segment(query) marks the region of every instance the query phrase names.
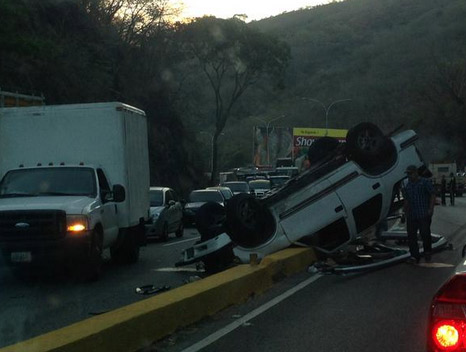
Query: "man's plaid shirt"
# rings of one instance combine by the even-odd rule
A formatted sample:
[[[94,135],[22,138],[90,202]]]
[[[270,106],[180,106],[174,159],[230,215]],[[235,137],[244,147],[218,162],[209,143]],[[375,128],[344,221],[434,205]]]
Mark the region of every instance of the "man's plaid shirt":
[[[408,216],[409,216],[415,219],[420,219],[428,216],[429,209],[430,205],[430,200],[433,193],[434,195],[434,190],[433,186],[431,182],[425,178],[419,178],[417,182],[408,181],[403,189],[403,194],[404,198],[408,200],[409,205],[408,210]]]

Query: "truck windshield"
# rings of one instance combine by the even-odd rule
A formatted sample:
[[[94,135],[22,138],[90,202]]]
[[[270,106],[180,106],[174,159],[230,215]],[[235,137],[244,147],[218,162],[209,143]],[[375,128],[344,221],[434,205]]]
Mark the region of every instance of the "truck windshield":
[[[96,186],[94,169],[88,168],[66,167],[60,168],[49,168],[25,169],[9,171],[4,177],[0,184],[0,197],[42,196],[40,195],[57,196],[85,196],[96,197]]]

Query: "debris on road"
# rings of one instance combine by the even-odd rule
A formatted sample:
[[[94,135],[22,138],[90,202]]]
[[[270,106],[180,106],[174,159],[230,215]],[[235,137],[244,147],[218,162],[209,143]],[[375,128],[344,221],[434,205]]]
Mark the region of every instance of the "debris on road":
[[[407,246],[407,234],[399,232],[394,236],[387,234],[383,244],[377,241],[361,244],[356,242],[354,246],[329,257],[325,261],[317,262],[308,269],[309,273],[338,274],[346,274],[379,269],[387,266],[406,261],[410,256],[409,248]],[[437,251],[450,247],[447,241],[443,236],[432,234],[432,250]],[[387,238],[394,240],[393,244],[386,244]],[[406,245],[400,245],[400,243],[404,243],[406,239]],[[419,251],[423,253],[422,246]]]
[[[165,285],[163,286],[157,287],[153,285],[146,285],[138,287],[135,290],[136,293],[144,295],[155,294],[160,293],[166,291],[170,289],[170,286]]]

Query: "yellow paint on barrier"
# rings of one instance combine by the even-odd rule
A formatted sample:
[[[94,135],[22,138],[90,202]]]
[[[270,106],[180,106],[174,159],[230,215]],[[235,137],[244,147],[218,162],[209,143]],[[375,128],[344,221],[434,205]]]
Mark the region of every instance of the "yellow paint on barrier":
[[[107,351],[118,352],[136,351],[172,333],[179,328],[189,325],[205,317],[213,314],[229,306],[243,302],[253,295],[262,293],[282,278],[304,270],[317,259],[312,249],[304,248],[289,248],[266,257],[257,265],[243,264],[225,271],[133,304],[82,321],[23,342],[0,349],[0,352],[83,352],[103,352]]]

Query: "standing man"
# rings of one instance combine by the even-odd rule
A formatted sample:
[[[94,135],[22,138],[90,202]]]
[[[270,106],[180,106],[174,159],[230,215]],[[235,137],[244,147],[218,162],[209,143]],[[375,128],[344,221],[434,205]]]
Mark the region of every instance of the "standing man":
[[[430,227],[436,198],[434,189],[432,183],[428,180],[419,176],[417,167],[413,165],[409,165],[406,170],[408,181],[403,191],[405,200],[403,208],[406,215],[407,231],[409,247],[411,257],[409,261],[413,263],[419,263],[420,257],[417,236],[418,230],[422,238],[425,260],[428,263],[431,259],[432,243]]]
[[[454,206],[455,204],[456,186],[456,179],[453,173],[451,173],[450,176],[451,178],[449,184],[450,203],[451,206]]]
[[[445,175],[442,175],[441,182],[441,203],[442,205],[446,205],[446,188],[447,188]]]

